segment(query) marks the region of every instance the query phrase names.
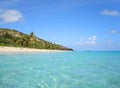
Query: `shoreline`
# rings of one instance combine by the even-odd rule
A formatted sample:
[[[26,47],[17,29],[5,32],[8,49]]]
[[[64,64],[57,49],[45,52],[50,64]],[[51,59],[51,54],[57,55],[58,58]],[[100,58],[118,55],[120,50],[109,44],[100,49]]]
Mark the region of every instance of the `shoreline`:
[[[45,53],[50,52],[66,52],[66,50],[56,50],[42,49],[38,49],[30,48],[16,47],[10,47],[4,46],[0,46],[0,54],[11,53],[42,53],[47,52]]]

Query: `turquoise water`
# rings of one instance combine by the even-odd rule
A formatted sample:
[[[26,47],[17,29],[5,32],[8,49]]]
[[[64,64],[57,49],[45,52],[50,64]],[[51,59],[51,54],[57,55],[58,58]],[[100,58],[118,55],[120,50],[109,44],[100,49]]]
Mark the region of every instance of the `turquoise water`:
[[[120,52],[61,52],[59,53],[43,53],[39,54],[39,53],[19,54],[0,54],[0,88],[120,88]]]

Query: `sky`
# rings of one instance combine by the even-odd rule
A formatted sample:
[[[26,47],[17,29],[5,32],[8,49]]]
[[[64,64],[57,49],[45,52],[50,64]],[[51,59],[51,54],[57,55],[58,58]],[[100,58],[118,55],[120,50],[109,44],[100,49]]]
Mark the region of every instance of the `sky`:
[[[73,48],[75,50],[86,51],[120,51],[120,0],[0,0],[0,28],[6,28],[15,29],[22,32],[29,34],[32,30],[34,32],[36,36],[51,42],[60,44],[67,47]]]

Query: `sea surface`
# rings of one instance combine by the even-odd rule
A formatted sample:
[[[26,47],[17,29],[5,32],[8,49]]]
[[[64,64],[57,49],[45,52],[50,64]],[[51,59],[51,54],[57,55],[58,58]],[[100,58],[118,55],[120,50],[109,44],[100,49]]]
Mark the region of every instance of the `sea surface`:
[[[40,53],[12,54],[0,54],[0,88],[120,88],[120,52],[77,52],[73,51],[75,52],[67,52],[47,53]]]

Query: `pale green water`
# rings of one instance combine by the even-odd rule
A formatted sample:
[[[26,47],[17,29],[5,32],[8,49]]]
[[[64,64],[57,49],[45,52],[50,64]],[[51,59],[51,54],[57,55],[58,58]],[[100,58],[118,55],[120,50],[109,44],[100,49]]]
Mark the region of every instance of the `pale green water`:
[[[46,53],[38,54],[40,53],[22,54],[0,54],[0,88],[120,88],[120,52],[63,52],[61,53]]]

